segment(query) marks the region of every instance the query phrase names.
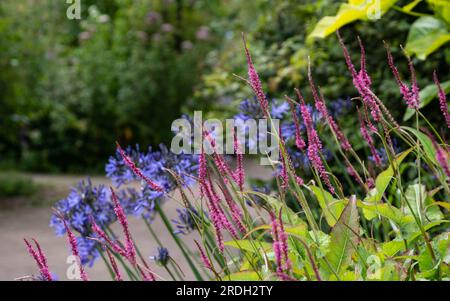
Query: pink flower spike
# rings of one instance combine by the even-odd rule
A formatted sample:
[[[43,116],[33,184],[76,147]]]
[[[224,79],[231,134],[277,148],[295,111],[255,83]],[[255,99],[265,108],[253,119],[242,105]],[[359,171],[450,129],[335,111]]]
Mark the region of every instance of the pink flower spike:
[[[400,75],[396,66],[395,65],[394,60],[389,47],[386,43],[385,46],[387,52],[388,64],[394,76],[399,87],[401,93],[409,108],[416,110],[419,108],[419,91],[416,80],[414,68],[411,59],[407,55],[408,64],[411,75],[412,83],[411,89],[402,81]]]
[[[198,242],[194,238],[194,241],[196,245],[199,250],[200,253],[200,257],[206,269],[213,270],[212,264],[208,257],[207,258],[206,254]]]
[[[111,247],[113,251],[121,255],[122,256],[127,258],[127,251],[125,250],[115,242],[114,242],[107,236],[105,232],[103,232],[93,219],[92,217],[91,219],[92,229],[94,233],[95,233],[102,239]]]
[[[284,257],[285,264],[284,266],[284,270],[289,272],[292,266],[292,265],[288,256],[289,251],[288,250],[288,238],[286,233],[284,227],[282,219],[282,209],[280,209],[279,216],[279,232],[280,248]]]
[[[237,163],[235,174],[234,172],[235,178],[234,176],[237,185],[238,185],[241,191],[243,191],[243,188],[245,180],[245,171],[243,165],[243,152],[239,144],[236,131],[234,131],[234,151],[237,157],[236,160],[236,165]]]
[[[359,73],[356,70],[351,60],[350,55],[338,31],[337,32],[338,40],[341,47],[343,51],[344,57],[348,68],[352,76],[353,80],[353,84],[357,90],[363,100],[371,110],[371,114],[375,121],[379,121],[382,115],[381,110],[379,106],[374,98],[370,87],[371,83],[370,78],[365,68],[365,51],[359,38],[361,53],[361,69]]]
[[[117,264],[115,260],[108,249],[106,247],[106,251],[110,262],[114,272],[115,276],[115,281],[123,281],[122,277],[119,270],[117,266]]]
[[[368,145],[370,149],[376,165],[378,166],[382,165],[382,162],[380,157],[375,147],[374,142],[370,134],[368,133],[365,122],[363,117],[362,117],[360,112],[358,112],[359,118],[361,124],[360,131],[363,138],[364,138]]]
[[[137,267],[140,273],[143,280],[146,281],[154,281],[156,280],[152,272],[150,271],[149,270],[147,274],[145,271],[142,270],[142,269],[138,264]],[[146,268],[148,268],[147,266]]]
[[[241,211],[234,201],[233,201],[228,193],[221,186],[220,188],[227,204],[230,209],[231,213],[231,217],[234,223],[237,227],[240,233],[242,234],[246,234],[247,230],[243,224],[241,220],[241,219],[243,215]]]
[[[124,162],[136,175],[147,183],[153,190],[161,192],[164,192],[164,189],[160,186],[151,180],[146,176],[143,173],[135,164],[131,159],[131,158],[127,156],[123,149],[122,149],[118,143],[115,144],[117,144],[117,148]]]
[[[295,127],[295,143],[298,149],[302,150],[306,147],[306,143],[305,142],[301,136],[300,125],[295,107],[293,100],[286,96],[286,99],[290,107]]]
[[[343,150],[347,151],[351,150],[351,146],[348,140],[342,132],[333,118],[328,112],[324,99],[322,92],[318,93],[312,77],[310,62],[308,58],[308,77],[313,96],[315,103],[316,109],[321,113],[323,117],[328,123],[331,129],[335,134]],[[364,61],[363,56],[362,57],[362,61]]]
[[[110,187],[112,199],[114,204],[114,210],[117,217],[119,221],[122,226],[122,228],[125,238],[125,247],[127,256],[126,256],[129,261],[134,265],[136,262],[136,252],[129,228],[128,222],[125,214],[122,207],[119,202],[113,188]]]
[[[75,235],[73,233],[68,225],[64,219],[62,219],[65,229],[66,229],[68,242],[71,248],[72,254],[76,257],[80,272],[80,276],[83,281],[89,281],[88,277],[80,260],[79,251]]]
[[[288,162],[286,162],[286,157],[288,156],[282,135],[282,129],[280,126],[279,130],[279,134],[280,140],[279,144],[280,144],[279,148],[280,148],[281,168],[280,174],[281,178],[281,187],[284,191],[286,189],[289,183],[288,171],[288,167],[287,166]],[[285,154],[283,152],[284,150]]]
[[[448,111],[448,108],[446,99],[446,95],[443,89],[442,88],[440,83],[438,79],[436,71],[434,71],[433,74],[433,78],[436,85],[438,89],[438,95],[440,106],[441,111],[445,118],[447,125],[448,128],[450,128],[450,115]]]
[[[257,72],[254,67],[250,53],[247,47],[247,46],[244,34],[242,35],[244,46],[244,47],[247,59],[248,70],[249,82],[259,102],[261,108],[265,116],[268,117],[269,115],[269,107],[267,99],[262,89],[262,85]]]
[[[442,168],[448,180],[450,179],[450,168],[448,163],[449,155],[449,154],[448,150],[444,150],[441,146],[440,147],[433,137],[429,134],[430,140],[431,140],[436,151],[436,159],[439,163],[439,164]]]
[[[51,281],[53,280],[50,272],[48,266],[45,254],[43,252],[38,242],[33,238],[32,240],[33,240],[36,246],[37,252],[33,248],[29,242],[25,239],[24,240],[28,252],[34,259],[39,269],[42,279],[46,280],[47,281]]]
[[[202,147],[202,151],[200,155],[199,156],[199,170],[198,175],[199,179],[205,179],[206,177],[207,171],[207,167],[206,156]],[[205,193],[203,187],[203,185],[200,185],[200,190],[202,197]]]

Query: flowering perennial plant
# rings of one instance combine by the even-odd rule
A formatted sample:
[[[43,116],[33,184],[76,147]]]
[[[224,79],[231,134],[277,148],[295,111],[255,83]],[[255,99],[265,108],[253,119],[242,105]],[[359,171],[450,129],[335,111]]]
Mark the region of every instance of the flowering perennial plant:
[[[313,99],[304,98],[299,89],[295,89],[296,100],[286,96],[285,102],[270,98],[264,93],[262,84],[244,39],[244,51],[247,59],[248,77],[247,83],[256,95],[255,99],[245,99],[240,106],[241,111],[234,117],[244,120],[252,118],[281,119],[281,129],[276,133],[281,159],[273,164],[274,180],[259,187],[249,185],[250,175],[244,171],[243,145],[234,134],[235,167],[221,154],[202,151],[199,155],[175,155],[163,147],[156,151],[140,152],[138,148],[117,148],[116,155],[110,158],[105,171],[116,188],[94,187],[89,179],[74,188],[67,198],[58,202],[50,224],[58,235],[67,234],[72,253],[81,259],[81,279],[88,280],[83,265],[91,265],[100,254],[115,280],[157,280],[165,278],[154,273],[133,240],[127,218],[131,215],[140,217],[149,229],[159,247],[156,255],[147,257],[163,268],[173,280],[184,280],[187,267],[195,279],[232,280],[437,280],[450,279],[450,238],[448,226],[450,186],[449,147],[443,134],[449,126],[446,96],[435,73],[433,77],[437,87],[438,97],[445,122],[444,129],[435,129],[420,111],[419,90],[412,62],[407,55],[411,86],[403,82],[387,47],[387,64],[391,69],[407,107],[414,110],[417,122],[413,126],[399,125],[389,112],[388,107],[376,94],[366,64],[366,53],[362,42],[358,37],[361,60],[358,72],[339,33],[338,38],[357,96],[350,101],[325,102],[325,97],[313,80],[313,69],[308,65],[308,84]],[[157,213],[167,228],[167,235],[173,238],[186,264],[180,267],[152,229],[151,220]],[[53,280],[44,254],[37,242],[35,250],[26,239],[27,250],[36,263],[42,280]],[[163,202],[174,190],[178,191],[184,207],[177,209],[177,218],[168,219],[163,209]],[[352,113],[359,117],[360,132],[344,127],[339,117]],[[119,240],[110,227],[117,220],[121,227],[124,237]],[[205,131],[204,136],[214,150],[215,140]],[[132,182],[138,182],[141,187],[131,186]],[[200,193],[196,194],[193,185],[197,185]],[[123,266],[126,276],[118,267]]]

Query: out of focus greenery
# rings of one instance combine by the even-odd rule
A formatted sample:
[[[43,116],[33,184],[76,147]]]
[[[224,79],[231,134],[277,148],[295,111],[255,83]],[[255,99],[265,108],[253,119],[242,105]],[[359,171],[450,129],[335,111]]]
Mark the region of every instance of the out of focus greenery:
[[[68,171],[99,170],[114,149],[114,141],[119,140],[122,144],[139,143],[144,147],[168,141],[171,136],[169,124],[183,113],[191,113],[194,109],[207,111],[216,117],[228,117],[237,110],[235,104],[243,98],[252,97],[251,90],[232,73],[245,76],[246,66],[242,48],[241,33],[245,32],[255,63],[270,97],[280,98],[295,87],[305,90],[307,57],[311,56],[315,79],[329,100],[356,95],[339,46],[333,34],[321,39],[307,39],[324,17],[336,15],[344,1],[326,0],[258,0],[249,1],[229,0],[82,0],[82,20],[67,20],[65,1],[41,0],[28,1],[2,0],[0,4],[0,165],[29,170],[50,171]],[[350,23],[340,29],[357,63],[359,52],[356,36],[360,35],[366,47],[368,66],[377,93],[397,118],[402,118],[406,110],[387,64],[383,40],[390,44],[401,74],[408,79],[407,63],[399,46],[407,44],[411,31],[422,14],[431,14],[440,20],[445,9],[433,10],[428,1],[415,1],[412,14],[392,7],[377,20],[365,19]],[[432,73],[435,68],[442,82],[449,80],[450,50],[445,42],[433,51],[414,60],[420,86],[425,87],[432,83]],[[429,104],[422,112],[436,112],[438,105],[431,94]],[[394,1],[396,7],[403,8],[413,1]],[[429,114],[435,124],[442,124],[439,114]],[[438,31],[448,30],[448,23],[441,22]],[[356,119],[349,117],[340,121],[353,124]]]
[[[20,197],[18,196],[24,197],[32,195],[37,189],[37,187],[30,177],[16,173],[0,173],[0,198],[5,197]]]

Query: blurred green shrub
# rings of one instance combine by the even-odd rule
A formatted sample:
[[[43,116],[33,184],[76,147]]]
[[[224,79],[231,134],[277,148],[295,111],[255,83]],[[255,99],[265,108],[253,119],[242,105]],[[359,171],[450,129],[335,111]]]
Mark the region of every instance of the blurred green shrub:
[[[36,184],[32,180],[32,179],[26,176],[15,173],[2,173],[0,176],[0,197],[12,197],[25,196],[29,196],[36,192],[37,188]]]
[[[23,169],[43,171],[77,171],[102,169],[107,158],[114,150],[114,141],[119,140],[124,144],[139,143],[144,147],[167,141],[170,137],[170,125],[174,118],[178,118],[191,97],[195,86],[200,82],[200,74],[208,67],[203,62],[205,54],[216,46],[219,40],[216,33],[208,27],[209,21],[221,6],[220,1],[150,1],[146,0],[82,1],[82,20],[67,20],[65,1],[39,0],[26,2],[10,0],[0,2],[0,100],[2,107],[0,114],[0,160],[16,162]]]

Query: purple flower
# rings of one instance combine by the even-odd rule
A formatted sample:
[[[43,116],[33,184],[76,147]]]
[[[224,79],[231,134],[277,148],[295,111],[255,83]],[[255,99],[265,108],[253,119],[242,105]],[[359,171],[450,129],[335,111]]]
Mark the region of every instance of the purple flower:
[[[176,234],[185,234],[185,235],[197,229],[195,218],[200,218],[198,211],[193,207],[188,208],[190,209],[185,208],[181,209],[176,209],[178,217],[177,219],[172,219],[172,221],[177,229],[177,230],[173,232]]]
[[[447,127],[450,128],[450,115],[448,112],[448,108],[446,99],[446,95],[439,82],[436,71],[434,71],[433,74],[433,78],[436,85],[438,89],[438,95],[440,106],[441,111],[444,116],[445,119],[447,124]]]
[[[158,247],[157,250],[157,255],[153,256],[150,256],[149,258],[154,261],[161,266],[166,266],[170,258],[169,252],[167,248],[163,247]]]
[[[394,63],[393,57],[391,53],[388,44],[385,45],[387,51],[388,63],[396,80],[403,98],[406,102],[409,108],[416,110],[419,108],[419,90],[416,79],[414,67],[411,60],[409,56],[407,56],[408,64],[409,69],[411,77],[411,87],[408,87],[401,79],[399,72]]]

